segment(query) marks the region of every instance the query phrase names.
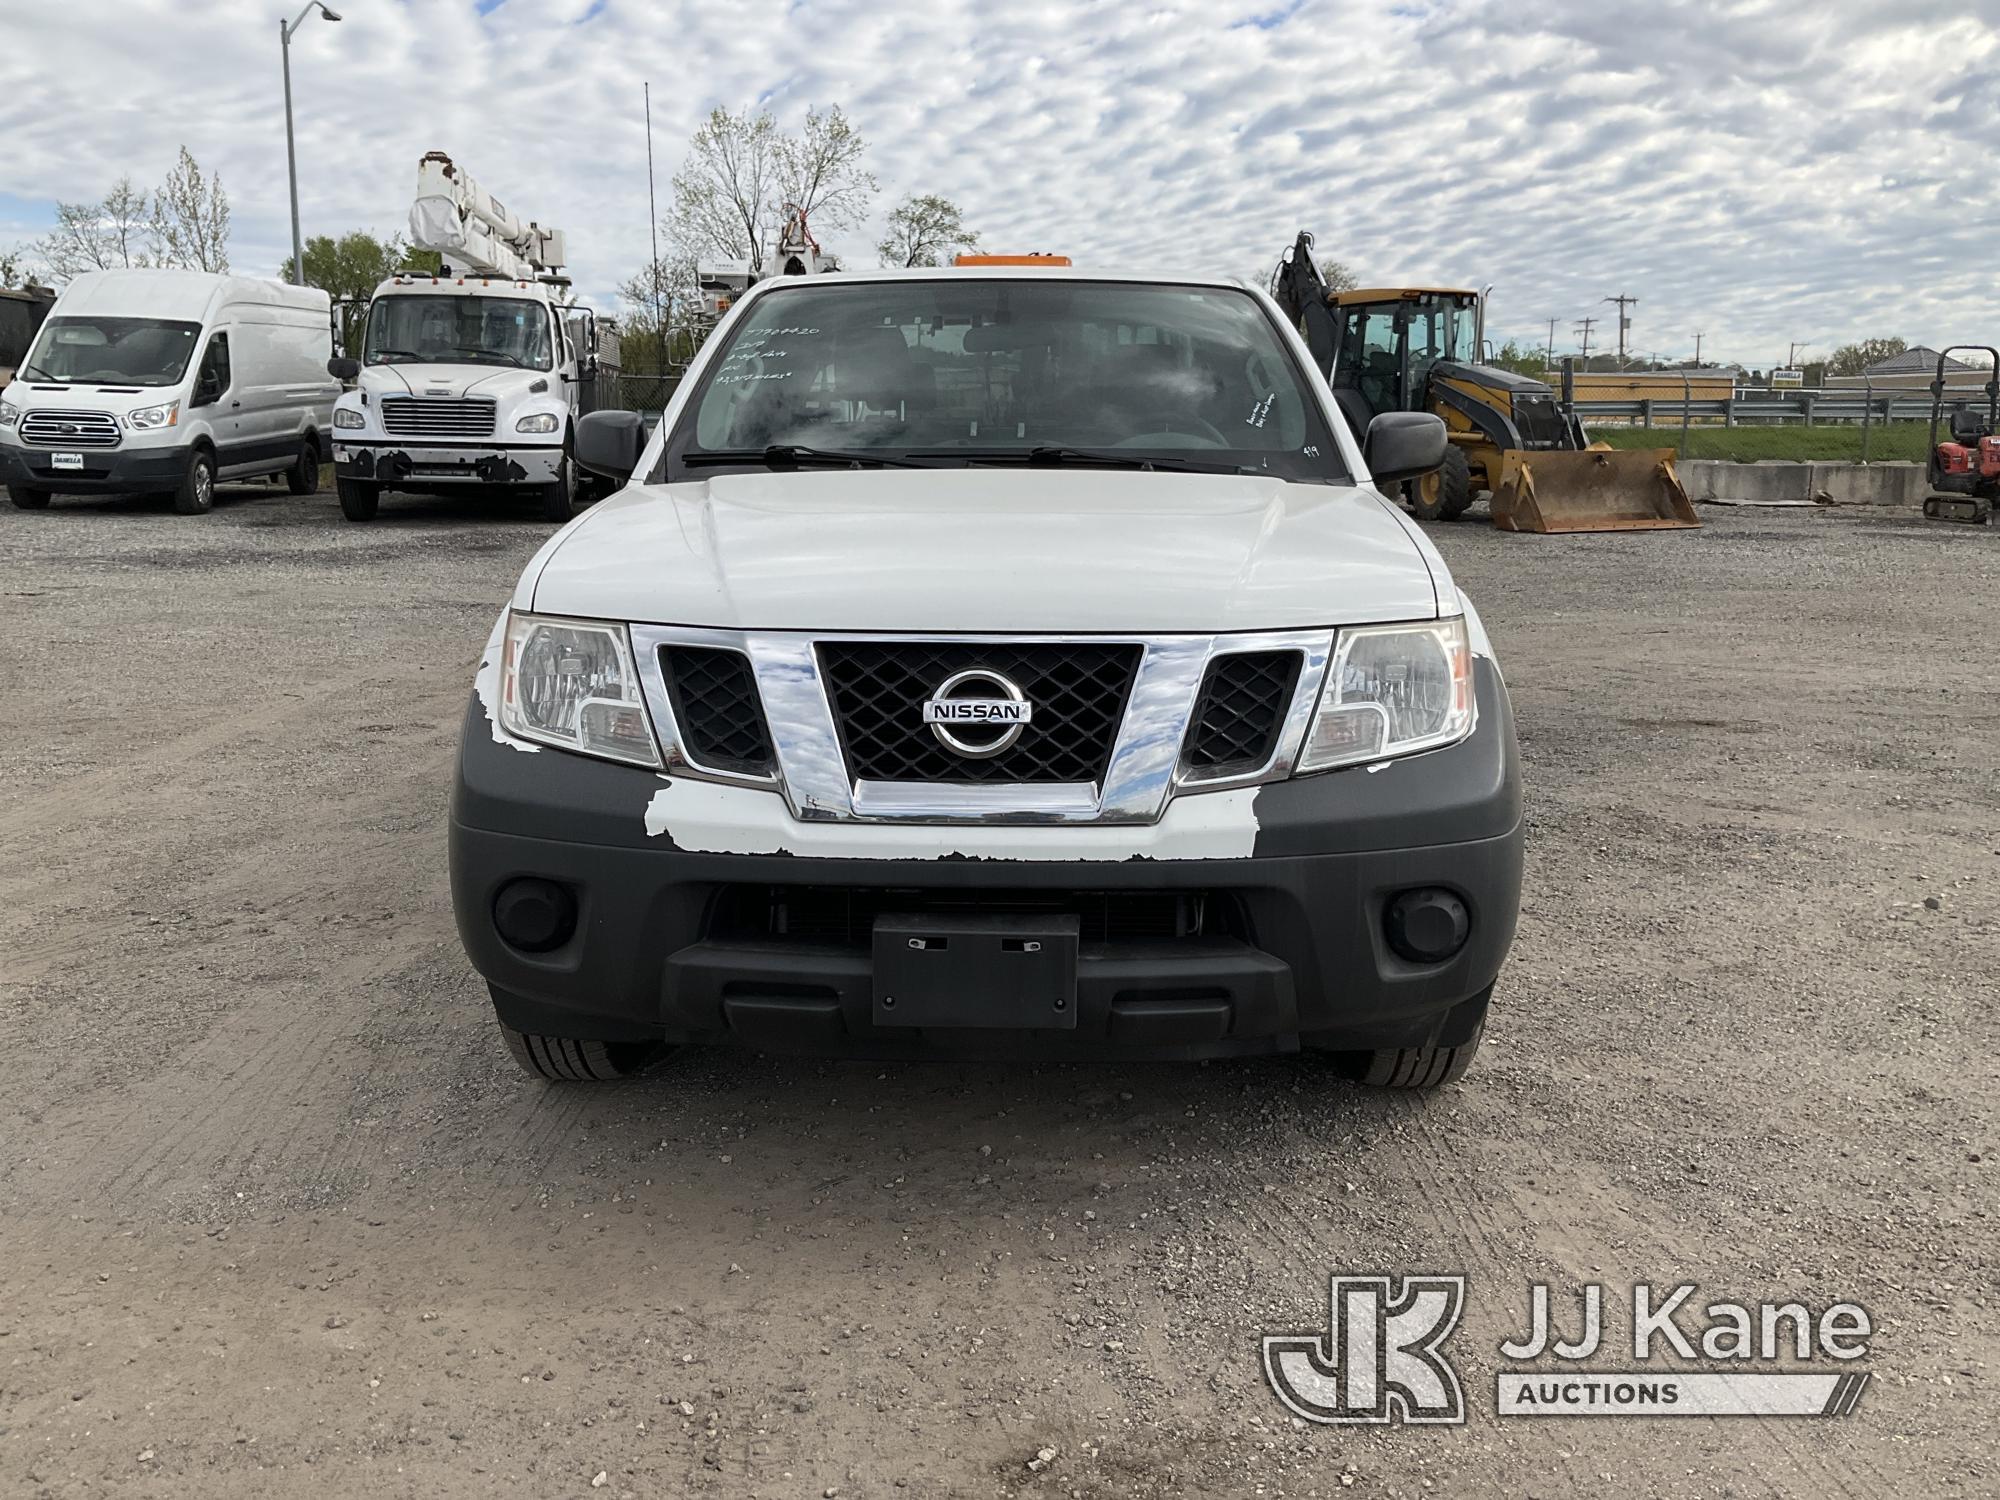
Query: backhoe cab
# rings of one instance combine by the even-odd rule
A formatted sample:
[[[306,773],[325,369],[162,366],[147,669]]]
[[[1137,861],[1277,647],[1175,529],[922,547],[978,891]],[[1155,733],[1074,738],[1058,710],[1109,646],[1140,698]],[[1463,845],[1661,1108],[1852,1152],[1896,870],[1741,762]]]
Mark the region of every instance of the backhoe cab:
[[[1483,298],[1464,288],[1416,287],[1331,291],[1311,257],[1312,235],[1302,232],[1273,273],[1271,293],[1298,324],[1348,423],[1359,436],[1375,416],[1394,411],[1430,412],[1445,421],[1451,445],[1440,469],[1404,485],[1404,500],[1420,519],[1455,520],[1482,491],[1491,491],[1493,522],[1502,529],[1544,532],[1678,528],[1700,524],[1673,470],[1671,450],[1616,451],[1589,447],[1566,390],[1562,398],[1546,383],[1479,362],[1483,344]]]

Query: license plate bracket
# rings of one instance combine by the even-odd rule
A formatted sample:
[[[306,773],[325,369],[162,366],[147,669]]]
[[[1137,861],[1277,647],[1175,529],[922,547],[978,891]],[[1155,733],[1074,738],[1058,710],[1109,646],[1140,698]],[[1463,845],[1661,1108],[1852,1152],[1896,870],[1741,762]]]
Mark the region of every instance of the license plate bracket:
[[[873,924],[873,1021],[881,1027],[1040,1029],[1071,1030],[1077,1026],[1076,971],[1080,923],[1074,914],[906,914],[882,913]]]
[[[67,471],[81,471],[85,466],[83,453],[77,452],[53,452],[50,456],[52,470]]]

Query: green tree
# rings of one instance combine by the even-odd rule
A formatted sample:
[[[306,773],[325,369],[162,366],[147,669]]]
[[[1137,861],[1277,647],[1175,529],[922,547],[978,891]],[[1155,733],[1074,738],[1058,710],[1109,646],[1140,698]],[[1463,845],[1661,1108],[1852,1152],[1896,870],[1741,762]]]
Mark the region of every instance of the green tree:
[[[12,288],[37,284],[37,271],[25,248],[15,247],[0,248],[0,287]]]
[[[1514,339],[1509,339],[1499,347],[1486,363],[1521,375],[1540,380],[1544,378],[1546,366],[1545,352],[1541,346],[1524,346]]]
[[[980,236],[965,227],[962,212],[955,203],[937,194],[909,195],[891,211],[888,219],[889,233],[876,245],[881,264],[888,267],[929,267],[941,265],[957,253],[977,250]]]
[[[337,237],[321,235],[308,238],[303,250],[305,284],[327,291],[339,310],[343,349],[358,352],[368,303],[378,285],[400,270],[436,273],[442,258],[434,252],[410,249],[396,233],[381,241],[367,231],[355,230]],[[293,260],[287,256],[277,271],[281,280],[293,280]]]
[[[1909,345],[1900,337],[1877,337],[1842,346],[1836,350],[1825,363],[1826,373],[1836,376],[1857,376],[1862,374],[1868,366],[1906,351]]]

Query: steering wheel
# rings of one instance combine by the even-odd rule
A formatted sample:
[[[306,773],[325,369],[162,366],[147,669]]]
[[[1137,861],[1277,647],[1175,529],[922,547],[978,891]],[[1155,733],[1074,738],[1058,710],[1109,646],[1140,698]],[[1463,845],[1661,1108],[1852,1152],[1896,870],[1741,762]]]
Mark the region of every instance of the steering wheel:
[[[1219,449],[1229,447],[1229,441],[1223,433],[1201,417],[1186,413],[1158,411],[1147,414],[1139,423],[1141,432],[1114,443],[1115,448],[1155,445],[1150,440],[1162,436],[1186,437],[1191,436],[1203,438]]]

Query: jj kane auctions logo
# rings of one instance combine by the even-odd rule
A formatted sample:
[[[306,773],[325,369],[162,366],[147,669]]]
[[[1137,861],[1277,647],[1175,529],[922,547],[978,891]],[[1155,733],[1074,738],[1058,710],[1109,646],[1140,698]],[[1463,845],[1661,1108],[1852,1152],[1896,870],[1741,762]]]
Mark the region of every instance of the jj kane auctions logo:
[[[1598,1282],[1580,1286],[1573,1338],[1556,1326],[1548,1284],[1531,1285],[1526,1333],[1500,1343],[1495,1407],[1499,1416],[1844,1416],[1854,1411],[1872,1375],[1839,1368],[1826,1373],[1774,1368],[1779,1360],[1851,1362],[1867,1356],[1872,1320],[1859,1304],[1839,1301],[1815,1315],[1801,1302],[1712,1302],[1696,1309],[1696,1286],[1686,1283],[1664,1292],[1642,1282],[1630,1290],[1629,1351],[1634,1368],[1578,1367],[1609,1352],[1606,1308],[1617,1303]],[[1297,1416],[1318,1423],[1462,1424],[1466,1419],[1465,1393],[1444,1345],[1460,1322],[1467,1294],[1463,1276],[1413,1275],[1395,1287],[1389,1275],[1330,1276],[1327,1331],[1264,1337],[1263,1369],[1278,1399]],[[1687,1370],[1650,1363],[1666,1358],[1730,1364],[1733,1368]],[[1518,1362],[1546,1359],[1553,1365],[1524,1368]]]

